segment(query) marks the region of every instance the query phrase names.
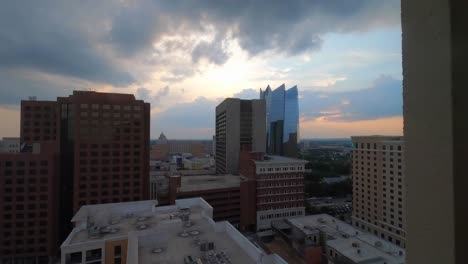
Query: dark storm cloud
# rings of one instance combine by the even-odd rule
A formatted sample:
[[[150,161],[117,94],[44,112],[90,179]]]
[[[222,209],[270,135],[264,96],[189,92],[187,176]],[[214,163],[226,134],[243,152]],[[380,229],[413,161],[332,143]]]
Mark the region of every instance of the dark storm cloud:
[[[223,40],[217,37],[212,42],[202,41],[196,45],[192,52],[192,59],[195,63],[204,58],[205,59],[215,64],[220,65],[224,64],[229,58],[228,52],[224,49],[222,44]]]
[[[220,38],[232,37],[237,39],[243,49],[254,55],[270,49],[292,55],[309,50],[319,49],[323,41],[323,35],[330,32],[341,32],[364,31],[380,26],[394,26],[399,24],[399,0],[382,1],[376,0],[294,0],[290,1],[278,0],[240,0],[236,1],[226,0],[215,1],[207,0],[192,1],[178,0],[170,1],[139,1],[122,10],[112,23],[111,39],[116,47],[127,53],[133,53],[150,47],[152,42],[156,41],[162,36],[198,32],[206,32],[212,29],[209,25],[214,26],[215,34]],[[196,46],[191,58],[196,62],[202,55],[213,63],[220,64],[226,61],[227,55],[223,49],[221,41],[214,41],[210,43],[192,43]]]
[[[73,82],[69,81],[65,83],[55,80],[44,78],[39,78],[29,71],[24,72],[6,71],[0,71],[0,105],[5,106],[18,106],[21,100],[28,99],[29,96],[36,96],[38,100],[53,100],[60,96],[66,96],[72,93],[73,90],[83,89],[88,88],[77,82]]]
[[[168,43],[168,48],[181,50],[195,63],[203,59],[211,63],[220,65],[226,62],[230,55],[226,49],[225,41],[236,39],[242,48],[252,56],[265,51],[273,51],[278,53],[295,54],[320,48],[323,41],[323,35],[330,32],[346,32],[363,31],[382,26],[394,26],[399,24],[399,0],[382,1],[376,0],[330,0],[326,1],[318,0],[245,0],[233,1],[227,0],[213,1],[209,0],[189,1],[184,0],[98,1],[89,0],[73,1],[46,0],[36,1],[18,0],[1,2],[0,11],[0,71],[7,69],[17,69],[34,71],[118,86],[125,86],[137,82],[122,61],[138,66],[143,64],[153,51],[153,44],[161,40],[165,36],[184,36],[192,34],[210,34],[214,36],[213,40],[202,41],[190,39],[179,42]],[[183,68],[160,78],[167,81],[179,81],[197,71],[193,65],[184,65]],[[161,53],[160,66],[165,66],[170,60]],[[0,79],[0,85],[3,90],[4,81]]]
[[[91,40],[92,25],[86,24],[94,19],[87,17],[94,14],[88,11],[86,1],[80,6],[57,1],[6,1],[1,4],[0,11],[0,68],[34,69],[38,71],[80,78],[100,83],[108,83],[118,86],[126,86],[134,81],[130,74],[115,66],[110,59],[104,55],[96,48],[97,44]]]

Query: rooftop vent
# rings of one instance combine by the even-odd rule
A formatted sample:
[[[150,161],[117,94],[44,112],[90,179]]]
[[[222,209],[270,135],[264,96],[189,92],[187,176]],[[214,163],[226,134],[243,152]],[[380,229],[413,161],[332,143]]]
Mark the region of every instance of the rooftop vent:
[[[138,217],[137,220],[138,222],[142,222],[147,220],[148,219],[150,218],[146,216],[141,216],[143,217]]]
[[[360,246],[358,242],[353,242],[352,245],[352,247],[359,248]]]
[[[113,219],[110,221],[109,222],[110,225],[115,225],[121,222],[120,221],[119,219]]]
[[[193,230],[189,232],[191,236],[192,235],[195,236],[195,235],[199,235],[200,233],[201,232],[197,230]]]
[[[140,230],[144,230],[148,228],[148,225],[146,224],[141,224],[137,226],[137,229]]]
[[[156,254],[162,253],[164,251],[163,248],[157,247],[159,248],[156,248],[152,249],[151,253]]]
[[[178,234],[180,235],[178,236],[183,237],[187,237],[191,235],[187,232],[185,231],[184,231]]]

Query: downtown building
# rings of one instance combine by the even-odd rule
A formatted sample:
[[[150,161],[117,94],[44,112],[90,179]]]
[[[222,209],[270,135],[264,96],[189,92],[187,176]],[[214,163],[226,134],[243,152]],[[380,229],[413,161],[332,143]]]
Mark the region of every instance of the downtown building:
[[[239,174],[239,159],[242,146],[250,146],[252,151],[265,152],[266,148],[266,122],[265,118],[266,114],[266,106],[264,100],[243,100],[235,98],[227,98],[216,107],[216,151],[215,155],[216,165],[216,174]]]
[[[297,153],[299,138],[299,118],[298,95],[298,90],[296,85],[286,91],[284,83],[280,86],[274,90],[272,90],[269,85],[264,91],[260,88],[260,99],[265,100],[266,104],[266,116],[267,128],[266,126],[267,136],[266,141],[268,154],[275,155],[293,157],[297,157]]]
[[[1,237],[8,237],[2,245],[1,260],[14,263],[25,260],[34,263],[46,263],[55,257],[58,250],[57,241],[63,240],[72,228],[69,221],[82,205],[144,200],[149,198],[149,105],[129,94],[100,93],[89,91],[75,91],[69,97],[58,97],[56,101],[38,101],[33,98],[21,101],[20,139],[23,152],[37,152],[36,147],[40,146],[40,154],[19,153],[15,156],[5,154],[1,158],[2,167],[0,171],[7,176],[2,179],[2,207],[7,215],[4,219],[9,221],[0,224],[3,232],[8,229]],[[34,227],[39,230],[32,232],[24,229]],[[49,164],[44,169],[38,164]],[[28,220],[36,221],[33,226]],[[13,234],[23,238],[18,240]]]
[[[241,216],[240,227],[244,230],[251,230],[262,231],[271,229],[271,222],[293,217],[305,216],[304,195],[304,177],[305,165],[308,161],[293,158],[267,155],[261,152],[250,152],[246,146],[241,153],[241,176],[245,177],[240,186],[241,190]]]
[[[353,225],[359,228],[404,248],[406,247],[406,193],[404,169],[404,142],[402,136],[357,136],[351,138],[353,143],[353,161],[352,166],[353,188],[353,208],[352,219]]]
[[[251,242],[227,221],[216,222],[213,218],[213,209],[203,198],[177,199],[174,205],[164,206],[159,206],[158,201],[152,200],[82,206],[71,220],[75,227],[61,246],[61,263],[67,264],[84,263],[88,264],[101,263],[141,264],[154,263],[184,263],[188,264],[203,263],[286,264],[284,260],[276,254],[268,254]]]
[[[0,263],[49,263],[58,253],[60,239],[57,232],[59,205],[58,189],[59,181],[58,163],[59,157],[53,142],[37,143],[24,149],[19,153],[0,153]]]

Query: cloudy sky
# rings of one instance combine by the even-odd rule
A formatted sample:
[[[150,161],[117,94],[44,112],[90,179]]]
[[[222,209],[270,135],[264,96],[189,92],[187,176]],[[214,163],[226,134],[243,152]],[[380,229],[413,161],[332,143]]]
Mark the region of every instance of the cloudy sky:
[[[402,134],[402,86],[400,0],[197,0],[134,0],[81,0],[77,1],[47,0],[36,1],[19,0],[0,3],[0,116],[3,122],[0,128],[0,136],[15,136],[19,134],[19,102],[29,96],[36,96],[40,100],[52,100],[59,96],[65,96],[78,89],[135,94],[137,98],[150,102],[152,107],[151,134],[155,138],[162,130],[170,138],[210,138],[214,131],[214,109],[225,97],[258,98],[259,88],[296,85],[299,89],[302,138],[342,137],[367,134]]]

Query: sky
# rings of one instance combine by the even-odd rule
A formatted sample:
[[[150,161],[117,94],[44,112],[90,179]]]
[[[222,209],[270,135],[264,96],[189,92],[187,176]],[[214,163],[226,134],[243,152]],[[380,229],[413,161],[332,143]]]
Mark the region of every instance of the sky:
[[[401,135],[403,123],[402,112],[402,72],[400,0],[256,0],[170,0],[118,0],[89,0],[71,1],[45,0],[37,1],[19,0],[2,3],[0,10],[0,117],[3,121],[0,127],[0,136],[19,136],[19,101],[35,95],[39,100],[51,100],[71,94],[73,90],[86,90],[135,94],[137,98],[151,103],[151,137],[156,138],[163,131],[169,139],[211,138],[214,133],[215,108],[226,96],[257,100],[260,88],[297,85],[299,90],[300,138],[331,138],[378,134]]]

